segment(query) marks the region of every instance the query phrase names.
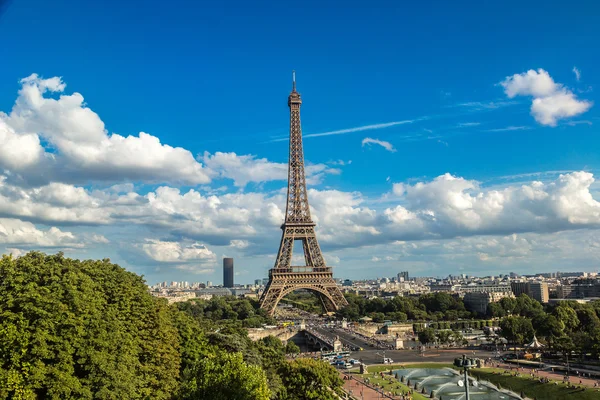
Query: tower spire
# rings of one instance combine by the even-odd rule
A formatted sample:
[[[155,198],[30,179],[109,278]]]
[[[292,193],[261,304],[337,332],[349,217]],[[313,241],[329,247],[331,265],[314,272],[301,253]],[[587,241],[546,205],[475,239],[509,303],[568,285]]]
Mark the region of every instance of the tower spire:
[[[294,69],[292,73],[293,83],[293,90],[291,91],[296,92],[296,78],[295,71]]]

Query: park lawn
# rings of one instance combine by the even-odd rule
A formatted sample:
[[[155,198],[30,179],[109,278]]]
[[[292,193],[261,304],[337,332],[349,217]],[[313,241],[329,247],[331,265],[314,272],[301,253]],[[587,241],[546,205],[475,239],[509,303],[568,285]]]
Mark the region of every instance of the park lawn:
[[[482,369],[473,369],[469,371],[470,375],[479,379],[488,381],[505,389],[509,389],[518,394],[522,392],[528,397],[533,399],[556,400],[561,400],[565,399],[574,400],[596,400],[600,399],[600,393],[598,389],[588,388],[582,388],[570,389],[560,381],[556,386],[552,380],[550,383],[541,383],[536,379],[532,379],[528,375],[516,377],[504,374],[494,374],[494,372],[503,372],[506,370],[491,368],[484,368]]]
[[[372,385],[376,385],[384,389],[385,392],[389,392],[400,393],[405,394],[409,392],[409,387],[406,385],[396,380],[392,380],[378,377],[369,376],[370,384]],[[413,396],[412,396],[414,400],[423,400],[430,398],[420,393],[413,392]]]
[[[452,364],[444,363],[413,363],[409,364],[396,364],[386,365],[368,366],[368,372],[379,372],[384,371],[395,370],[405,368],[432,368],[430,369],[439,368],[452,368],[453,366]]]

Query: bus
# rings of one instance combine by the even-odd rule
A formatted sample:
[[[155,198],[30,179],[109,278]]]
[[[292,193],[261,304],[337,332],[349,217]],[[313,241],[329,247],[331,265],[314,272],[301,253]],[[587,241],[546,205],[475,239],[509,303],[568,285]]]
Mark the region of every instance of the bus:
[[[331,358],[342,358],[350,356],[351,353],[348,351],[344,351],[340,352],[336,352],[322,353],[321,356],[322,359]]]

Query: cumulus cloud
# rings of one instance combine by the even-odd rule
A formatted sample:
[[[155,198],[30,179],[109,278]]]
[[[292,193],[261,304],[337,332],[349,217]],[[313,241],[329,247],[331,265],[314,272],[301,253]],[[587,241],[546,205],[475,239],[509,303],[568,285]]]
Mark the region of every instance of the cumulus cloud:
[[[411,184],[395,183],[384,208],[371,203],[358,192],[309,189],[308,194],[313,216],[317,223],[318,239],[331,248],[344,248],[402,241],[443,239],[460,236],[499,235],[526,232],[547,232],[600,227],[600,203],[594,198],[590,189],[594,181],[593,174],[586,172],[573,172],[561,175],[553,181],[485,188],[475,181],[446,174],[431,180]],[[214,246],[227,246],[249,253],[272,252],[280,232],[278,228],[284,218],[285,194],[282,190],[271,193],[236,193],[204,195],[193,188],[187,191],[164,186],[144,194],[132,192],[116,194],[109,189],[102,191],[53,185],[32,189],[14,188],[5,183],[0,188],[0,215],[53,225],[92,224],[124,224],[150,227],[173,237],[203,242]],[[158,255],[160,250],[183,255],[170,259],[175,263],[186,254],[176,241],[145,243],[145,249]]]
[[[230,247],[236,248],[239,249],[244,249],[248,247],[249,246],[249,242],[246,240],[231,240],[230,243]]]
[[[105,236],[97,234],[93,234],[91,238],[91,241],[97,243],[106,244],[110,242]]]
[[[374,144],[378,145],[382,147],[386,150],[390,152],[396,152],[396,150],[392,144],[386,141],[381,140],[368,137],[367,137],[363,139],[361,143],[363,147],[366,145]]]
[[[173,242],[150,239],[146,239],[146,243],[142,244],[141,246],[146,255],[153,260],[162,263],[174,263],[191,262],[197,264],[214,264],[216,261],[216,255],[205,246],[199,243],[195,243],[188,245],[183,245],[178,242]]]
[[[162,143],[157,137],[145,132],[127,136],[108,132],[100,116],[89,107],[80,93],[65,93],[66,85],[59,77],[44,79],[35,74],[20,80],[21,88],[12,110],[8,113],[0,112],[0,167],[7,171],[3,179],[22,186],[44,186],[50,184],[84,184],[102,182],[113,184],[113,192],[118,193],[132,191],[134,182],[140,184],[159,183],[195,185],[209,183],[213,179],[232,179],[236,187],[243,187],[249,183],[260,183],[287,179],[287,163],[277,163],[251,155],[241,155],[231,152],[205,153],[196,160],[190,151]],[[308,164],[306,166],[307,184],[318,184],[328,175],[341,173],[340,169],[324,164]]]
[[[99,116],[85,104],[83,96],[79,93],[63,94],[66,86],[59,77],[44,79],[33,73],[20,81],[22,86],[12,111],[8,114],[0,113],[0,164],[20,172],[25,180],[65,181],[72,182],[96,180],[118,181],[127,180],[136,180],[148,182],[180,182],[190,184],[207,183],[210,179],[200,163],[195,160],[191,152],[182,148],[162,144],[158,138],[142,131],[136,136],[122,136],[115,133],[109,134]],[[43,149],[40,138],[46,141],[51,149]],[[53,93],[60,93],[58,100],[48,95]]]
[[[208,172],[215,178],[223,178],[232,179],[236,187],[245,187],[249,182],[258,183],[281,180],[287,180],[288,168],[288,164],[271,162],[264,158],[260,159],[253,155],[238,155],[233,152],[228,153],[220,152],[213,154],[206,152],[201,158],[208,169]],[[307,183],[312,184],[320,183],[325,175],[330,174],[336,175],[342,172],[339,169],[330,167],[325,164],[305,165],[305,171]]]
[[[2,114],[0,112],[0,164],[5,168],[16,171],[21,171],[39,163],[43,158],[44,154],[44,150],[41,144],[38,135],[34,133],[27,133],[17,134],[14,129],[9,126],[2,118]]]
[[[509,98],[513,98],[517,96],[529,96],[533,97],[531,108],[531,113],[535,120],[542,125],[553,126],[557,125],[558,120],[575,116],[583,113],[589,110],[593,104],[589,101],[577,99],[574,93],[562,85],[555,82],[547,71],[540,68],[536,71],[532,70],[519,74],[506,77],[500,84],[504,89],[505,93]]]
[[[0,243],[26,247],[82,247],[82,245],[77,239],[73,233],[66,231],[62,231],[56,227],[52,227],[45,231],[37,228],[31,222],[22,221],[18,219],[0,218]]]

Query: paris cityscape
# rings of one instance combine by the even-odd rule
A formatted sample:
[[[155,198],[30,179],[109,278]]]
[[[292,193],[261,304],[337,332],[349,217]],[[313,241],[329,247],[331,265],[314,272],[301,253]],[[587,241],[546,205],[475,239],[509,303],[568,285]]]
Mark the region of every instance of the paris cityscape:
[[[600,23],[600,5],[584,1],[573,4],[545,2],[361,3],[320,2],[282,3],[147,1],[100,2],[0,0],[0,37],[5,38],[0,60],[0,285],[0,400],[88,399],[93,400],[424,400],[477,400],[600,399],[600,187],[595,178],[600,170],[597,93]]]

